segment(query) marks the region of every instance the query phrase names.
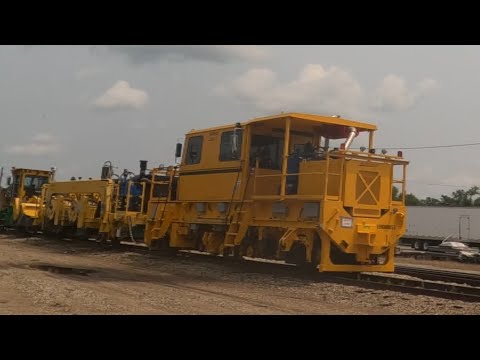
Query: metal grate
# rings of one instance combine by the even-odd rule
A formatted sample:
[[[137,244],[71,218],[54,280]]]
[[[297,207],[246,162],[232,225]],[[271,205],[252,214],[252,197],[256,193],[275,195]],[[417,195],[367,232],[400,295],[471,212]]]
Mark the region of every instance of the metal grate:
[[[377,205],[379,201],[380,193],[380,175],[378,172],[370,171],[359,171],[357,176],[356,187],[356,203],[364,205]]]

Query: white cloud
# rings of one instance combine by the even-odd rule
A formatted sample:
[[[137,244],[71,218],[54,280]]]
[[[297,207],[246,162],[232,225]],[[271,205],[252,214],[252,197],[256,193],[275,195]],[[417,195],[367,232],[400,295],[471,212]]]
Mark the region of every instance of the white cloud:
[[[404,80],[398,76],[390,75],[384,79],[381,86],[375,91],[374,96],[369,97],[358,81],[347,71],[337,66],[327,68],[319,64],[307,64],[293,81],[281,82],[275,72],[267,68],[254,68],[234,79],[228,84],[219,85],[213,89],[213,95],[224,96],[231,95],[244,102],[250,103],[263,110],[271,112],[294,111],[314,112],[326,114],[340,114],[344,116],[364,116],[373,110],[394,111],[402,110],[414,106],[418,100],[436,86],[436,81],[429,79],[420,82],[413,91],[408,89]]]
[[[100,109],[107,109],[111,110],[122,109],[140,109],[148,102],[148,94],[143,90],[132,88],[128,82],[124,81],[117,81],[112,87],[94,101],[94,106]]]
[[[130,62],[134,64],[140,64],[157,61],[161,59],[167,59],[175,61],[194,60],[222,63],[241,61],[253,62],[262,60],[268,57],[269,53],[267,48],[263,46],[247,45],[111,45],[106,48],[113,52],[125,55]]]
[[[409,89],[407,85],[406,80],[396,75],[390,74],[384,78],[382,83],[375,91],[373,95],[372,107],[376,110],[385,111],[396,111],[407,110],[413,107],[419,99],[430,92],[437,87],[436,81],[432,79],[425,79],[417,83],[413,89]]]
[[[57,152],[60,150],[60,146],[53,135],[46,133],[40,133],[31,137],[30,143],[19,145],[15,145],[7,148],[6,151],[8,153],[18,155],[36,156],[44,155]]]
[[[54,142],[54,138],[51,134],[45,133],[38,133],[32,137],[32,140],[37,143],[50,143]]]

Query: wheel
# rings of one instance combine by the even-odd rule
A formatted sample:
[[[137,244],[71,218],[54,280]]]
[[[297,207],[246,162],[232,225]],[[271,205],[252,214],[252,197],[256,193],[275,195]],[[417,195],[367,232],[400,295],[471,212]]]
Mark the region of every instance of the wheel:
[[[427,252],[429,245],[428,241],[424,241],[422,244],[422,248],[425,252],[426,250]]]
[[[417,240],[416,240],[414,244],[414,249],[417,250],[421,250],[423,247],[423,241]]]

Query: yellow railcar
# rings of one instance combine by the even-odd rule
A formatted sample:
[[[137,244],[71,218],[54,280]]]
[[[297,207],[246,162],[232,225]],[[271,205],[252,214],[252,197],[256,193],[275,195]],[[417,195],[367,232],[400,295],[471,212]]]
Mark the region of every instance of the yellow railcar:
[[[146,174],[147,161],[140,161],[140,173],[137,175],[125,169],[121,175],[114,174],[111,162],[106,162],[102,168],[102,174],[100,179],[77,180],[73,178],[68,181],[54,181],[44,186],[41,197],[42,209],[38,222],[45,233],[73,236],[96,237],[102,240],[109,240],[117,245],[121,240],[143,242],[148,209],[155,211],[162,205],[169,194],[169,184],[175,183],[169,174],[169,168],[156,168]]]
[[[46,233],[55,233],[61,235],[81,235],[85,236],[94,235],[98,235],[100,228],[108,223],[109,216],[109,212],[115,189],[115,184],[113,180],[109,179],[101,180],[83,180],[55,181],[45,185],[42,190],[42,211],[38,221],[41,225],[42,230]]]
[[[404,196],[399,200],[392,197],[392,187],[398,184],[405,195],[405,174],[407,163],[400,152],[394,156],[376,153],[374,146],[375,125],[340,118],[298,113],[282,113],[245,122],[200,130],[194,130],[186,134],[185,145],[180,166],[168,169],[165,181],[169,189],[163,198],[150,198],[147,204],[145,241],[148,246],[163,246],[179,249],[196,249],[218,254],[276,259],[298,264],[315,266],[320,271],[394,271],[394,246],[405,230],[406,216]],[[366,147],[359,150],[353,150],[352,145],[357,136],[365,136]],[[177,157],[181,152],[181,145],[177,145]],[[331,144],[339,141],[343,142],[336,147]]]

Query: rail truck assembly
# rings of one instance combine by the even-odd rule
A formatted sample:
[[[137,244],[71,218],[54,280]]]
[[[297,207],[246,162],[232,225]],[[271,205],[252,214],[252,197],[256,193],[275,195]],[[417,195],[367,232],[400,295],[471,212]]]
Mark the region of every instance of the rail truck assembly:
[[[140,172],[137,176],[126,170],[120,175],[114,174],[111,162],[103,164],[101,180],[50,181],[43,186],[40,196],[40,213],[34,220],[43,231],[59,233],[69,232],[89,236],[96,235],[100,240],[116,243],[125,238],[143,242],[151,248],[196,250],[238,258],[244,256],[280,260],[329,272],[393,271],[395,246],[405,231],[407,217],[404,194],[400,200],[392,198],[392,187],[397,185],[405,195],[405,174],[407,163],[400,151],[395,156],[377,152],[374,146],[375,125],[345,119],[338,116],[325,116],[297,113],[284,113],[239,123],[191,131],[186,134],[184,144],[177,144],[175,154],[181,160],[179,164],[148,170],[146,161],[140,161]],[[352,146],[357,137],[364,138],[365,146],[355,151]]]

